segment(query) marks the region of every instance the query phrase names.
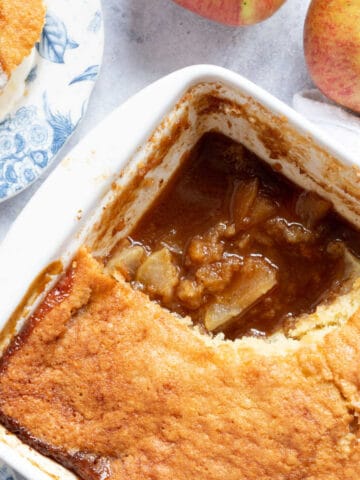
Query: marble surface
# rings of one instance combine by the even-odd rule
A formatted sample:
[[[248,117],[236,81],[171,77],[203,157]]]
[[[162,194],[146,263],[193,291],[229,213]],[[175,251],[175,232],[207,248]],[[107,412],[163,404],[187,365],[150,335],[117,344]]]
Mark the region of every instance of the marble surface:
[[[303,26],[307,8],[310,0],[288,0],[278,13],[262,24],[245,28],[236,28],[223,26],[198,17],[167,0],[103,0],[103,6],[106,36],[103,68],[84,120],[75,134],[44,176],[31,187],[16,197],[0,205],[0,241],[3,239],[15,218],[60,159],[103,118],[117,106],[133,94],[155,80],[175,70],[192,64],[205,63],[216,64],[233,70],[245,76],[287,103],[291,104],[293,94],[303,88],[311,85],[304,61],[302,45]],[[49,215],[51,215],[51,205],[49,205]]]

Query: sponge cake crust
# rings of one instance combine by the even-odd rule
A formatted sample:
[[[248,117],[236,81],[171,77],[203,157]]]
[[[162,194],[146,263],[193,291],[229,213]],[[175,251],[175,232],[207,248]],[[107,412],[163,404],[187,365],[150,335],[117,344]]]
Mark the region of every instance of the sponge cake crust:
[[[124,282],[117,282],[103,272],[99,265],[83,250],[77,256],[65,278],[27,325],[3,359],[0,370],[0,420],[10,429],[44,453],[56,459],[85,479],[148,480],[259,480],[358,480],[360,476],[360,446],[357,420],[360,384],[359,369],[360,315],[356,315],[345,325],[334,330],[317,343],[293,342],[289,345],[222,341],[201,335],[183,320],[169,313]]]
[[[2,70],[9,78],[13,72],[31,52],[36,42],[39,40],[45,19],[45,7],[42,0],[0,0],[0,66]]]

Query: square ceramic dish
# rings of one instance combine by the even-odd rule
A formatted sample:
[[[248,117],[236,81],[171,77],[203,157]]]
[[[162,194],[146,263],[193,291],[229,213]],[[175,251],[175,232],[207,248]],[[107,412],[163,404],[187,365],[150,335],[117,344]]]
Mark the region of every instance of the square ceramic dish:
[[[98,127],[67,157],[60,164],[20,215],[0,248],[0,321],[2,348],[6,345],[61,273],[80,244],[86,243],[96,255],[104,255],[128,232],[159,193],[190,150],[206,131],[218,131],[238,141],[303,188],[314,190],[331,201],[340,214],[360,228],[360,173],[353,158],[293,110],[245,79],[229,71],[214,66],[195,66],[176,72],[148,87],[119,108]],[[30,480],[69,479],[75,478],[70,472],[26,446],[0,426],[0,458]]]

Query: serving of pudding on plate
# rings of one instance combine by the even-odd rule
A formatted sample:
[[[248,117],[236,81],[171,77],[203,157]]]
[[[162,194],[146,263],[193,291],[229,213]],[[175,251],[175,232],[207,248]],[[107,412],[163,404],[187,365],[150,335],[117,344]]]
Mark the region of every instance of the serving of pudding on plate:
[[[360,474],[359,390],[360,294],[360,232],[336,214],[331,203],[313,192],[300,189],[237,142],[211,131],[201,139],[127,237],[120,240],[109,256],[96,258],[92,252],[81,247],[66,271],[11,342],[0,361],[0,422],[19,438],[87,480],[225,480],[304,480],[357,480]]]
[[[8,114],[25,93],[25,81],[33,66],[35,54],[35,43],[39,40],[44,25],[46,9],[43,0],[0,0],[0,122]]]

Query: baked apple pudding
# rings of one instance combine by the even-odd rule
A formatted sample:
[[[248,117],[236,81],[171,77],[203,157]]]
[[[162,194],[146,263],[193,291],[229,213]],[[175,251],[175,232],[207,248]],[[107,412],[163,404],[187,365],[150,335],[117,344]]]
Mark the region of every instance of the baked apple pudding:
[[[299,189],[236,142],[212,132],[203,137],[190,156],[129,235],[120,241],[109,257],[97,260],[85,247],[78,252],[65,273],[9,345],[0,362],[0,421],[5,427],[45,455],[51,457],[85,480],[201,480],[357,480],[360,475],[360,438],[358,422],[360,407],[360,327],[359,232],[336,214],[331,204],[315,193]]]

